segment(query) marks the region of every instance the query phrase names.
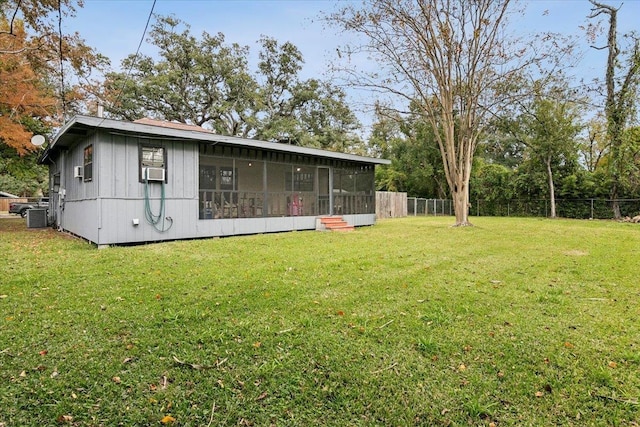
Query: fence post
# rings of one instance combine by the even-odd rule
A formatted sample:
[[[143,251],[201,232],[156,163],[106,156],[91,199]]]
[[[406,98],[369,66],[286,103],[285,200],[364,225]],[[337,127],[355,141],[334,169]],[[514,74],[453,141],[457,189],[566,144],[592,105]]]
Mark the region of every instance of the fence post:
[[[594,199],[590,199],[591,210],[590,219],[593,219],[594,217]]]

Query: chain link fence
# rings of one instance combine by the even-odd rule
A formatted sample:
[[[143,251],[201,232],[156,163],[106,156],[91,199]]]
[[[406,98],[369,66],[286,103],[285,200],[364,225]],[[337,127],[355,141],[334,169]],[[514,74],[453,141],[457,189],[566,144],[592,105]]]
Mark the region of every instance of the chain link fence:
[[[470,203],[470,216],[477,216],[550,217],[550,199],[515,199],[507,201],[499,201],[475,200]],[[597,198],[587,199],[556,199],[556,216],[565,218],[588,219],[613,219],[613,200]],[[431,199],[411,197],[407,197],[407,215],[412,216],[450,216],[454,215],[452,199]],[[633,217],[640,214],[640,199],[618,199],[622,217]]]
[[[534,199],[532,200],[513,200],[497,202],[493,201],[479,200],[472,201],[470,205],[470,216],[495,216],[550,217],[550,201],[546,199]],[[613,200],[607,199],[589,198],[591,199],[556,199],[556,216],[565,218],[588,219],[613,219]],[[633,217],[640,214],[640,199],[618,199],[622,217]]]
[[[411,197],[407,197],[407,214],[410,216],[424,215],[441,216],[452,216],[454,213],[452,200],[444,199],[430,199]]]

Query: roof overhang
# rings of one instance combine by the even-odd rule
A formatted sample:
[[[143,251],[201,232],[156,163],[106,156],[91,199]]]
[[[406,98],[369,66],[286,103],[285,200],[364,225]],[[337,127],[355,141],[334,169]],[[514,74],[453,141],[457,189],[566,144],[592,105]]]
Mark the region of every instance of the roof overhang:
[[[75,145],[78,141],[99,130],[151,137],[155,137],[159,139],[176,139],[226,145],[309,156],[371,164],[391,164],[389,160],[336,152],[292,145],[221,135],[201,129],[174,128],[146,123],[124,121],[95,117],[77,115],[64,125],[59,131],[41,157],[40,162],[45,163],[52,153]]]

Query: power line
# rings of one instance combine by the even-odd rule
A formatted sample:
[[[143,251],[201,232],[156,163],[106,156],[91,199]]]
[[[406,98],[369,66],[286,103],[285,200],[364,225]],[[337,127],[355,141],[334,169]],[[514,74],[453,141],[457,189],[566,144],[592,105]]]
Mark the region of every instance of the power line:
[[[145,38],[151,18],[152,18],[156,3],[157,0],[154,0],[146,22],[144,29],[137,48],[136,52],[123,81],[117,95],[115,99],[111,104],[113,105],[117,104],[121,97],[128,79],[129,79],[133,68],[136,62],[139,55],[140,50]],[[105,119],[106,118],[102,118],[102,121],[98,124],[98,128]]]
[[[58,0],[58,23],[59,39],[58,41],[59,47],[60,71],[61,87],[62,115],[62,119],[63,123],[66,122],[66,109],[65,86],[64,66],[63,43],[62,23],[61,2],[63,0]]]

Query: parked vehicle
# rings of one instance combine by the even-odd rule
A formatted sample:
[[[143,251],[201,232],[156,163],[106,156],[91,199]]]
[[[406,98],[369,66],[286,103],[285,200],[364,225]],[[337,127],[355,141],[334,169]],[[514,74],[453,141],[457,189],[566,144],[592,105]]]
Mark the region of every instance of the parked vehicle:
[[[35,202],[19,203],[17,202],[9,204],[9,213],[18,214],[22,217],[25,218],[29,209],[40,208],[48,209],[49,205],[49,197],[44,197]]]

